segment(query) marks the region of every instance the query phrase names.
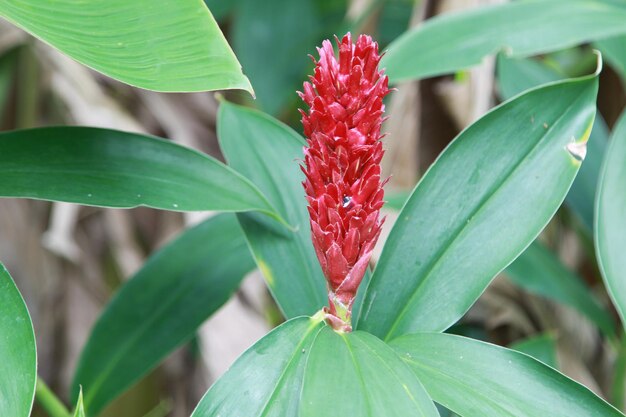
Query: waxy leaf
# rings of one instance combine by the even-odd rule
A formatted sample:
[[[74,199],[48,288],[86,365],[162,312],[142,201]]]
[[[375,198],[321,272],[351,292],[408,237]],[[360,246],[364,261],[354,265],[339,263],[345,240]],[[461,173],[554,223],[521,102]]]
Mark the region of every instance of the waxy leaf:
[[[41,199],[108,207],[126,208],[142,206],[178,211],[220,210],[225,211],[258,210],[271,214],[275,212],[261,193],[250,181],[215,159],[196,151],[159,138],[113,130],[81,127],[52,127],[0,133],[0,196]]]
[[[591,76],[557,83],[533,90],[494,109],[461,133],[448,147],[423,177],[401,212],[388,238],[365,296],[358,327],[386,340],[414,331],[442,331],[458,320],[482,293],[493,277],[510,263],[533,241],[560,206],[584,158],[585,147],[594,117],[598,78]]]
[[[530,292],[549,298],[575,309],[586,317],[607,335],[615,337],[615,323],[611,315],[607,312],[593,295],[580,277],[565,267],[554,254],[541,243],[535,241],[505,270],[505,274],[519,286]]]
[[[193,413],[192,417],[236,416],[243,417],[293,416],[298,417],[325,417],[357,416],[361,417],[408,416],[438,417],[437,411],[418,380],[389,347],[376,338],[364,332],[338,333],[327,326],[316,316],[295,318],[280,326],[258,342],[239,358],[228,372],[209,390]]]
[[[607,145],[609,135],[608,128],[602,116],[598,114],[595,119],[587,147],[587,153],[584,161],[564,201],[577,217],[590,237],[593,231],[594,207],[595,196],[602,162]],[[507,58],[500,54],[498,59],[497,76],[501,94],[504,99],[509,99],[525,90],[563,78],[560,74],[543,63],[532,59],[517,59]]]
[[[397,82],[449,73],[479,64],[485,56],[501,51],[513,56],[528,56],[565,48],[589,41],[626,33],[626,3],[620,0],[528,0],[472,9],[466,12],[444,15],[431,19],[400,37],[389,45],[388,52],[381,61],[381,67],[386,68],[390,81]]]
[[[200,324],[226,302],[238,287],[242,279],[254,266],[236,218],[231,214],[222,214],[211,218],[182,234],[174,241],[152,256],[140,271],[125,284],[107,306],[95,325],[81,356],[73,384],[74,396],[78,395],[80,385],[85,392],[84,405],[89,415],[97,415],[104,407],[157,365],[168,354],[193,336]]]
[[[626,195],[624,191],[626,187],[626,113],[623,113],[615,127],[612,136],[603,166],[596,203],[595,247],[599,265],[608,291],[622,319],[622,323],[626,323],[626,258],[623,251],[626,246]]]
[[[454,335],[435,333],[420,333],[403,336],[393,341],[391,345],[423,383],[428,393],[434,400],[464,417],[535,417],[539,416],[562,417],[624,417],[621,413],[582,385],[527,355],[486,343]]]
[[[35,337],[31,320],[28,310],[20,293],[5,267],[0,263],[0,416],[23,417],[30,416],[34,396],[37,377],[36,373],[37,363]]]
[[[230,166],[242,173],[259,187],[279,213],[296,230],[289,230],[265,216],[254,213],[242,214],[238,216],[254,257],[271,291],[284,314],[288,318],[314,313],[327,303],[324,277],[312,246],[307,205],[301,183],[304,177],[297,162],[302,159],[302,148],[305,142],[298,134],[282,123],[262,113],[223,101],[218,112],[218,136],[222,150]]]
[[[210,12],[201,0],[185,0],[161,2],[157,4],[150,0],[94,0],[78,3],[74,0],[3,0],[0,4],[0,15],[76,60],[104,74],[130,85],[152,90],[170,92],[177,91],[184,92],[229,89],[244,89],[252,93],[252,88],[247,78],[242,74],[240,65]]]

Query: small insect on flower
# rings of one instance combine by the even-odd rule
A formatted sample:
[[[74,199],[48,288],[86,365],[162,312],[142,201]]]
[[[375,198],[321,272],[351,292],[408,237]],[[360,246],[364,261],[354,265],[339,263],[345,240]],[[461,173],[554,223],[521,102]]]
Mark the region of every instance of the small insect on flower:
[[[384,195],[380,163],[384,152],[380,141],[384,110],[383,97],[389,93],[387,76],[378,67],[380,57],[377,44],[370,36],[360,35],[354,45],[349,32],[340,42],[336,37],[339,55],[337,60],[330,40],[324,41],[322,48],[318,48],[319,60],[315,61],[315,73],[298,94],[309,107],[308,112],[300,109],[307,145],[304,149],[304,171],[306,178],[303,184],[308,202],[313,245],[327,281],[329,304],[326,321],[337,330],[351,331],[351,312],[356,293],[365,273],[384,220],[379,215]]]

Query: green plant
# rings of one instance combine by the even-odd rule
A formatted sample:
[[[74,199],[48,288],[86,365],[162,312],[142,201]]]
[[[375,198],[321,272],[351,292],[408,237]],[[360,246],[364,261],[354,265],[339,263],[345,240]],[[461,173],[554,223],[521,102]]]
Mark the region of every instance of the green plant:
[[[325,282],[337,274],[321,267],[313,247],[299,161],[306,143],[296,131],[267,114],[223,100],[218,113],[217,132],[226,163],[159,138],[111,130],[82,127],[53,127],[0,133],[0,195],[118,208],[142,206],[175,211],[226,211],[190,229],[154,255],[118,292],[100,317],[82,353],[72,388],[77,414],[95,416],[181,344],[191,339],[199,325],[225,302],[256,264],[286,321],[250,348],[204,396],[192,416],[356,416],[440,415],[434,401],[461,416],[622,416],[624,365],[616,373],[613,406],[583,386],[527,354],[447,332],[468,311],[498,273],[505,270],[516,282],[578,309],[601,330],[623,365],[626,355],[613,317],[599,302],[586,294],[586,285],[537,242],[533,243],[565,200],[589,235],[593,229],[600,269],[623,324],[626,299],[622,282],[626,269],[621,255],[626,206],[623,162],[626,152],[626,116],[616,125],[607,151],[599,138],[608,135],[602,124],[594,124],[601,58],[594,73],[565,79],[542,62],[518,59],[594,40],[615,68],[624,68],[620,47],[625,35],[626,4],[619,0],[527,0],[434,19],[394,41],[381,63],[392,83],[462,70],[501,48],[515,56],[497,58],[503,102],[466,128],[442,153],[404,203],[373,271],[364,271],[363,283],[346,298],[333,303],[327,314],[320,310],[328,303]],[[239,88],[253,91],[208,9],[197,0],[169,2],[154,12],[150,1],[97,1],[77,8],[75,1],[9,0],[0,5],[1,15],[86,65],[129,84],[159,91],[191,91]],[[35,340],[26,305],[4,266],[0,269],[0,416],[29,416],[34,395],[52,417],[70,416],[68,411],[37,377]],[[76,20],[93,32],[68,30]],[[591,203],[600,176],[595,209]]]

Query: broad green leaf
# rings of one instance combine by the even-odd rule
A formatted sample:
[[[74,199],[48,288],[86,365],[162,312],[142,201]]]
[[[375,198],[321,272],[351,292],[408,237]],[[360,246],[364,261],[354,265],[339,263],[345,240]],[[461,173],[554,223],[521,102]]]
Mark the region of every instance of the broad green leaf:
[[[0,416],[29,417],[33,402],[37,377],[36,373],[37,363],[35,337],[31,320],[28,310],[20,293],[5,267],[0,263]]]
[[[235,211],[242,210],[259,210],[269,213],[275,212],[259,190],[247,179],[218,161],[204,154],[159,138],[105,129],[78,127],[52,127],[0,133],[0,196],[43,199],[99,206],[123,208],[142,206],[178,211],[211,210]]]
[[[613,67],[623,80],[624,86],[626,89],[626,35],[622,35],[615,37],[605,39],[595,42],[594,46],[600,50],[608,63]]]
[[[242,173],[258,186],[287,223],[295,227],[295,231],[290,231],[264,216],[253,213],[238,216],[256,262],[278,304],[287,318],[316,313],[327,302],[324,278],[311,242],[309,219],[302,185],[303,175],[297,163],[302,159],[302,148],[305,144],[304,140],[287,126],[260,112],[223,102],[218,113],[218,136],[222,150],[230,166]]]
[[[585,387],[538,361],[524,354],[486,343],[458,336],[439,333],[424,333],[403,336],[393,341],[391,345],[423,383],[429,395],[436,401],[464,417],[536,417],[540,416],[561,417],[624,417],[621,413]]]
[[[83,400],[82,387],[79,391],[78,400],[77,400],[75,409],[73,417],[86,417],[86,414],[84,409]]]
[[[315,0],[239,0],[238,8],[233,20],[231,32],[232,45],[254,86],[257,97],[255,104],[268,113],[273,114],[279,113],[289,101],[294,102],[299,99],[294,92],[301,87],[307,68],[311,66],[311,61],[306,55],[314,52],[314,47],[317,43],[317,34],[321,23],[315,7]]]
[[[582,279],[563,265],[555,255],[541,243],[535,241],[505,270],[505,274],[521,287],[531,292],[559,302],[576,310],[585,316],[602,330],[606,335],[615,336],[615,324],[613,318],[593,295]]]
[[[247,78],[242,74],[240,65],[208,9],[201,0],[186,0],[159,2],[158,6],[151,0],[94,0],[78,3],[74,0],[3,0],[0,4],[0,16],[22,28],[76,60],[106,75],[130,85],[150,90],[170,92],[176,91],[183,92],[230,89],[242,89],[252,92],[252,88]]]
[[[445,15],[431,19],[400,37],[389,45],[388,52],[381,61],[381,67],[385,68],[392,82],[397,82],[449,73],[479,64],[485,56],[501,51],[513,56],[522,57],[561,49],[592,40],[600,39],[626,33],[626,3],[621,0],[528,0],[478,8],[459,13]]]
[[[556,347],[556,341],[554,335],[550,334],[541,334],[541,335],[522,340],[515,343],[510,346],[511,349],[524,353],[538,360],[555,369],[558,369],[558,365]]]
[[[442,331],[459,319],[482,293],[493,277],[510,263],[533,241],[560,206],[579,168],[594,117],[598,78],[591,76],[557,83],[533,90],[494,109],[464,131],[453,141],[423,177],[401,212],[388,238],[366,294],[358,327],[386,340],[414,331]]]
[[[602,162],[607,145],[609,134],[607,126],[602,116],[598,114],[595,119],[588,144],[586,157],[572,186],[566,197],[565,202],[572,210],[586,230],[590,237],[593,231],[594,203],[597,185]],[[517,59],[507,58],[499,54],[497,76],[501,94],[504,99],[509,99],[525,90],[563,78],[560,74],[542,62],[530,59]]]
[[[171,243],[151,257],[141,270],[124,285],[107,306],[95,325],[81,356],[73,384],[74,397],[78,395],[80,385],[85,393],[84,404],[89,415],[96,415],[110,402],[157,365],[168,354],[193,336],[200,324],[226,302],[238,287],[244,275],[252,269],[254,265],[236,219],[232,214],[220,214],[185,232]]]
[[[320,316],[295,318],[280,326],[258,342],[239,358],[229,371],[211,387],[194,412],[191,417],[235,416],[244,417],[292,416],[297,417],[333,417],[350,416],[369,417],[392,416],[411,416],[438,417],[437,411],[418,380],[389,347],[374,337],[364,332],[337,333],[321,322]]]
[[[609,145],[603,165],[596,203],[595,244],[598,263],[608,291],[622,319],[622,323],[626,323],[626,257],[624,257],[624,250],[626,243],[626,195],[624,191],[626,187],[626,113],[623,113],[615,127]]]

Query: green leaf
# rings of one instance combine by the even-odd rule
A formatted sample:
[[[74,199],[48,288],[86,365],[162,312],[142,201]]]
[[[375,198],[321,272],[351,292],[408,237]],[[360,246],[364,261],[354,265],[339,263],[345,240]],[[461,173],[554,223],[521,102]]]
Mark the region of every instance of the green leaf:
[[[575,214],[590,237],[593,231],[594,201],[602,162],[608,141],[609,133],[604,119],[598,113],[594,122],[587,148],[587,154],[584,162],[566,197],[565,201]],[[504,99],[509,99],[525,90],[563,78],[560,74],[542,62],[530,59],[516,59],[506,58],[501,54],[499,54],[497,75],[501,94]]]
[[[257,96],[256,104],[265,111],[271,114],[278,114],[289,101],[299,100],[294,90],[302,87],[302,82],[306,69],[312,65],[306,54],[313,53],[317,38],[317,32],[322,23],[315,8],[314,0],[239,0],[238,10],[234,18],[231,35],[233,47],[254,85]],[[271,57],[271,65],[266,61]]]
[[[83,403],[83,398],[82,387],[79,391],[78,399],[76,404],[75,411],[73,416],[76,417],[86,417],[86,416]]]
[[[226,302],[238,287],[244,275],[252,269],[254,265],[236,219],[232,214],[220,214],[185,232],[174,241],[151,257],[141,270],[123,286],[107,306],[95,325],[81,356],[73,384],[74,396],[78,395],[80,385],[85,390],[84,403],[89,415],[97,415],[105,406],[158,364],[169,353],[193,336],[200,324]]]
[[[572,46],[589,41],[626,33],[626,3],[620,0],[528,0],[478,8],[465,12],[445,15],[431,19],[405,34],[389,45],[388,52],[381,61],[381,67],[385,67],[392,83],[449,73],[479,64],[485,56],[504,50],[510,55],[520,57],[534,55]]]
[[[391,345],[423,383],[430,396],[436,401],[464,417],[535,417],[539,416],[562,417],[587,417],[591,416],[616,417],[624,415],[583,386],[542,363],[524,354],[486,343],[458,336],[438,333],[404,335],[393,341]]]
[[[601,40],[594,43],[594,46],[600,50],[607,61],[616,71],[622,79],[624,87],[626,88],[626,37],[625,35],[614,37]]]
[[[536,237],[554,214],[563,200],[581,164],[580,160],[594,119],[598,78],[592,76],[557,83],[533,90],[494,109],[460,134],[441,155],[421,180],[401,212],[388,238],[367,291],[358,327],[386,340],[414,331],[442,331],[459,319],[482,293],[493,277],[519,255]]]
[[[599,327],[606,335],[615,336],[615,323],[611,315],[607,312],[593,295],[580,277],[565,267],[554,254],[541,243],[535,241],[505,270],[505,274],[521,287],[531,292],[562,303],[578,311]]]
[[[43,199],[99,206],[125,208],[143,206],[178,211],[211,210],[235,211],[242,210],[259,210],[269,213],[275,213],[259,190],[247,179],[218,161],[204,154],[158,138],[112,130],[81,127],[52,127],[0,133],[0,196]]]
[[[93,0],[77,4],[75,0],[3,0],[0,4],[0,15],[81,63],[115,79],[134,86],[156,91],[175,92],[184,92],[229,89],[242,89],[252,92],[252,88],[247,78],[242,74],[240,65],[215,21],[203,2],[199,0],[185,0],[160,2],[157,7],[152,0]]]
[[[223,102],[218,113],[218,136],[222,150],[229,164],[257,185],[284,219],[295,227],[295,231],[290,231],[267,218],[254,213],[238,215],[255,260],[279,306],[287,318],[316,313],[326,302],[325,280],[312,246],[308,213],[302,185],[303,176],[297,161],[302,159],[302,147],[306,144],[298,134],[285,125],[260,112]]]
[[[624,190],[626,186],[626,126],[626,111],[617,123],[612,135],[603,165],[596,203],[595,244],[598,263],[608,291],[622,319],[622,323],[626,323],[626,259],[623,254],[626,243],[626,194]]]
[[[556,341],[554,335],[547,333],[549,334],[543,334],[519,341],[511,345],[510,348],[526,354],[534,358],[555,369],[558,369],[557,352]]]
[[[258,342],[239,358],[227,373],[209,390],[193,413],[191,417],[234,416],[246,417],[269,416],[329,417],[350,416],[413,416],[434,417],[438,415],[433,403],[426,394],[421,384],[389,347],[374,337],[364,332],[338,333],[322,323],[320,316],[312,319],[307,317],[293,319],[280,326]]]
[[[0,394],[0,415],[15,417],[29,417],[33,402],[37,377],[36,373],[37,363],[35,337],[31,319],[23,299],[19,291],[5,267],[0,263]]]

